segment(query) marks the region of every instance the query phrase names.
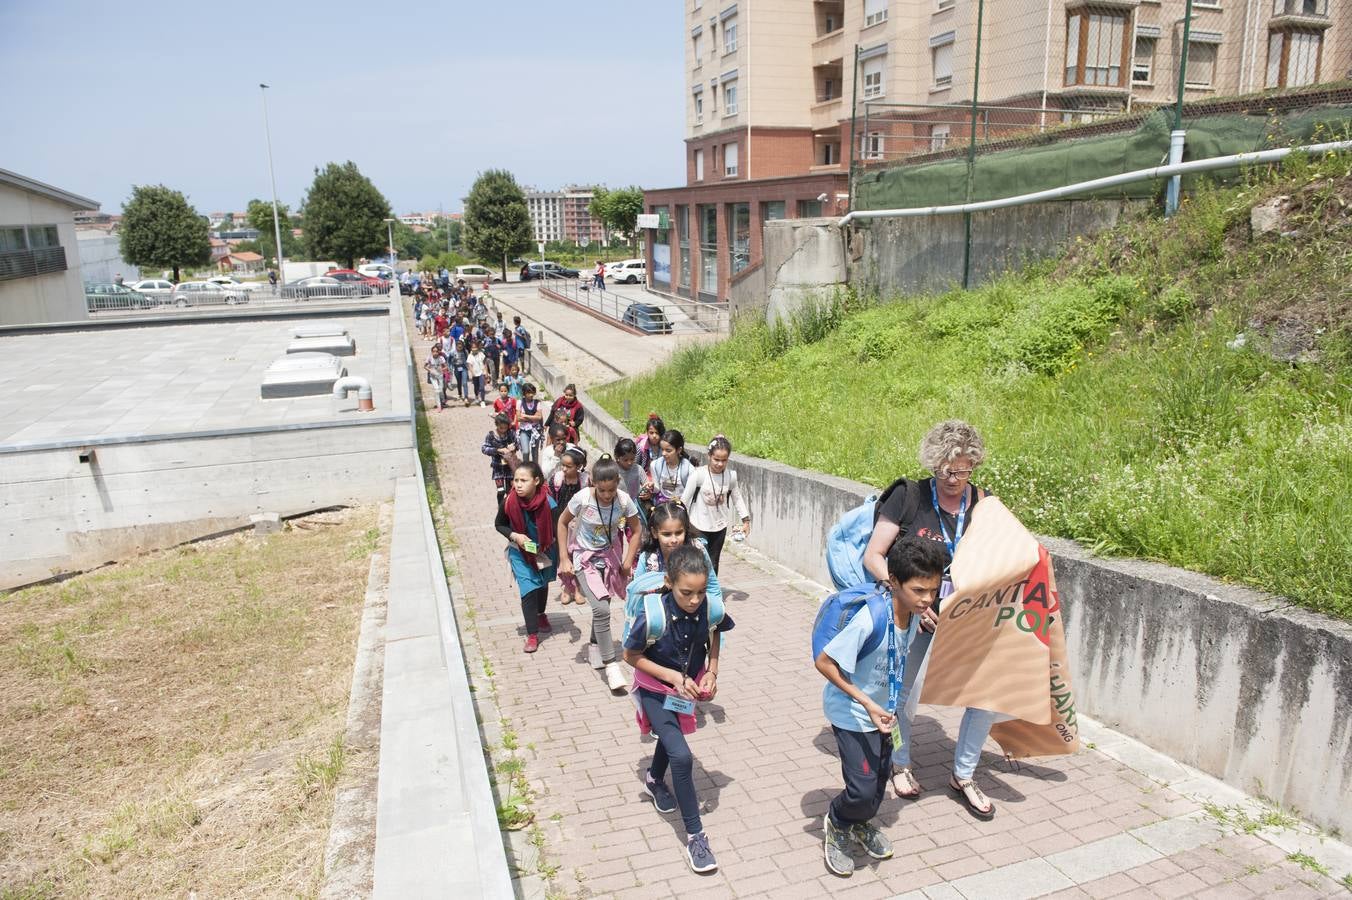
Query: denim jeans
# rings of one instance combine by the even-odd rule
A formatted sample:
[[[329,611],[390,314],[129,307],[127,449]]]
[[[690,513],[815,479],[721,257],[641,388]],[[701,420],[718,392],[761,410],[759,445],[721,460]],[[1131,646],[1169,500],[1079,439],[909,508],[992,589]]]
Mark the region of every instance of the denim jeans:
[[[953,772],[956,777],[963,780],[972,778],[986,739],[998,713],[968,707],[964,712],[959,729],[954,755]],[[904,708],[920,667],[932,642],[932,633],[919,630],[907,654],[898,712],[902,744],[893,751],[892,760],[895,767],[910,767],[911,723],[905,714]]]
[[[639,688],[638,695],[644,713],[648,718],[657,741],[649,771],[654,781],[663,781],[669,767],[672,773],[672,785],[687,835],[696,834],[703,830],[698,799],[693,780],[693,755],[679,725],[677,713],[664,708],[665,695]]]

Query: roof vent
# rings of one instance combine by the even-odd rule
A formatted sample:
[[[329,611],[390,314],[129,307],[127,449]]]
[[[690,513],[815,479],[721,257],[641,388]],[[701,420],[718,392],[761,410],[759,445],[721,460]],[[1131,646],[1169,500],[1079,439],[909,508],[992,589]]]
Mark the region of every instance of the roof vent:
[[[276,360],[264,371],[261,387],[261,399],[286,398],[329,394],[337,380],[346,375],[346,370],[337,356],[329,353],[315,352],[301,352],[287,355]]]
[[[299,336],[288,345],[287,354],[295,354],[311,352],[327,353],[339,357],[346,357],[355,356],[356,348],[354,340],[345,333],[335,335],[321,335]]]

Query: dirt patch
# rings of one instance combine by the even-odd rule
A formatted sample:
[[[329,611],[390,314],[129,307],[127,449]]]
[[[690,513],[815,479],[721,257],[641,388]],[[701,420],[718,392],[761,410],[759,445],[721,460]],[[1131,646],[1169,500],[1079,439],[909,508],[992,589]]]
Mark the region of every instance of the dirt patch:
[[[242,534],[165,551],[59,583],[22,590],[0,598],[0,896],[312,896],[319,888],[334,793],[352,760],[343,739],[353,660],[370,554],[384,541],[373,509],[363,508],[298,519],[284,532],[262,539]]]

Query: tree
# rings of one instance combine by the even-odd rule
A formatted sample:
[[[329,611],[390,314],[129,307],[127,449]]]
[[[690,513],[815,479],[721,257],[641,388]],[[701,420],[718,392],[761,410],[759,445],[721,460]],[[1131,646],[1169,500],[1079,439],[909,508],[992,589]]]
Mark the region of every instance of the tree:
[[[271,202],[252,198],[248,203],[246,211],[247,225],[259,232],[257,251],[267,259],[273,259],[280,265],[276,252],[275,226]],[[286,204],[279,203],[277,209],[283,249],[282,256],[286,258],[295,258],[301,255],[300,243],[292,233],[294,226]]]
[[[466,202],[463,220],[463,240],[471,254],[484,261],[500,262],[504,281],[509,257],[525,252],[532,247],[532,225],[524,194],[511,173],[504,170],[489,170],[479,175],[472,187]]]
[[[592,217],[597,219],[610,231],[625,235],[632,247],[636,246],[637,228],[637,218],[644,210],[643,191],[635,185],[628,188],[611,191],[604,188],[596,189],[593,199],[589,205],[589,211]]]
[[[120,239],[121,255],[129,264],[152,269],[172,269],[175,283],[179,280],[181,267],[207,265],[211,258],[208,220],[196,212],[182,193],[161,185],[151,186],[134,186],[132,196],[124,205]]]
[[[354,163],[349,161],[341,165],[329,163],[322,172],[316,168],[315,178],[303,203],[305,215],[305,235],[310,251],[319,259],[330,258],[344,262],[348,268],[353,268],[358,258],[379,255],[386,252],[387,230],[383,219],[391,217],[390,205],[369,179],[362,175]]]

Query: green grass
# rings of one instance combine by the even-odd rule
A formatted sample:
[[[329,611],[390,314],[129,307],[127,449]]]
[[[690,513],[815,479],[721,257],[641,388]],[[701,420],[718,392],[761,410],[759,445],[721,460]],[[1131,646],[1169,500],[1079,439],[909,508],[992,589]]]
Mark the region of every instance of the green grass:
[[[1326,876],[1330,876],[1330,870],[1313,857],[1302,852],[1294,852],[1287,855],[1287,860],[1295,863],[1307,870]]]
[[[607,410],[656,410],[694,442],[725,432],[737,451],[881,485],[900,475],[920,475],[915,449],[927,428],[944,418],[965,418],[982,430],[989,455],[976,480],[993,491],[1035,532],[1076,539],[1103,554],[1155,559],[1284,595],[1311,609],[1352,619],[1352,504],[1345,501],[1352,473],[1352,163],[1345,156],[1314,161],[1294,158],[1277,174],[1253,176],[1239,188],[1201,188],[1171,221],[1147,215],[1070,249],[1064,259],[1026,269],[976,290],[887,301],[838,293],[777,327],[747,319],[722,343],[689,347],[648,376],[612,384],[594,392]],[[1279,193],[1294,198],[1285,226],[1295,236],[1249,239],[1250,206]],[[1275,356],[1293,334],[1303,355],[1291,362]],[[1242,332],[1247,343],[1237,350],[1226,345]]]

